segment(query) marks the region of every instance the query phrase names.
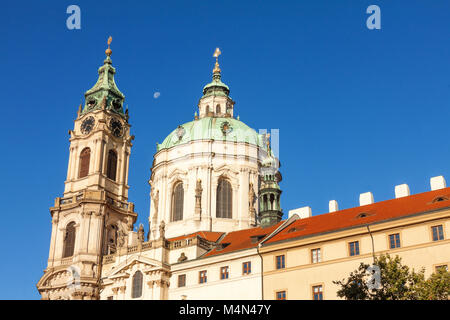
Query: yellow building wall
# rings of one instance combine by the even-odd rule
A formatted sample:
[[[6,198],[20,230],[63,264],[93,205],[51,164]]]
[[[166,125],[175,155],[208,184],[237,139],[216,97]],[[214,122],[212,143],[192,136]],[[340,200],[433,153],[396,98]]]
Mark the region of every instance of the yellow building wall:
[[[312,299],[312,286],[323,285],[323,299],[339,299],[336,294],[339,288],[333,281],[346,279],[352,271],[356,270],[361,262],[369,264],[373,262],[372,240],[365,226],[353,229],[341,231],[325,235],[320,235],[304,239],[287,241],[261,248],[264,274],[263,278],[264,300],[276,299],[276,291],[286,291],[286,298],[296,300],[307,300]],[[438,213],[403,219],[370,226],[374,242],[375,256],[386,252],[393,256],[398,255],[402,258],[402,264],[418,271],[425,266],[426,278],[435,270],[436,266],[446,264],[450,267],[450,211],[446,210]],[[444,240],[432,241],[431,226],[443,224],[444,234]],[[389,249],[389,234],[400,233],[401,248]],[[360,241],[360,255],[349,257],[348,244],[352,241]],[[321,248],[322,262],[312,264],[311,249]],[[285,254],[286,269],[276,270],[276,256]]]

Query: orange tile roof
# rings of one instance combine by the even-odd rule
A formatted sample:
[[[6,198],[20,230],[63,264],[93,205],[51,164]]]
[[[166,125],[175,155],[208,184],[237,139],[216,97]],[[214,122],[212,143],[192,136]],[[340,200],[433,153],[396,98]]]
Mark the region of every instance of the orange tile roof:
[[[215,242],[225,233],[223,232],[217,232],[203,231],[199,231],[194,233],[167,239],[170,241],[174,241],[192,238],[196,237],[197,235],[206,240],[211,242]]]
[[[202,257],[207,257],[215,255],[227,253],[240,250],[252,248],[257,246],[259,242],[265,239],[261,236],[267,236],[271,233],[285,221],[282,221],[277,224],[270,227],[265,228],[257,227],[227,233],[219,243],[226,246],[222,249],[215,248],[207,253]],[[258,235],[262,238],[256,238]],[[255,240],[251,240],[253,236]]]
[[[286,228],[264,243],[265,245],[296,238],[300,238],[319,234],[332,232],[343,229],[380,222],[393,219],[401,218],[420,213],[427,212],[443,208],[450,207],[450,200],[433,202],[435,200],[440,197],[450,199],[450,188],[445,188],[439,190],[431,191],[400,198],[383,201],[368,205],[356,207],[319,215],[297,220]],[[365,214],[365,217],[361,217],[360,214]]]

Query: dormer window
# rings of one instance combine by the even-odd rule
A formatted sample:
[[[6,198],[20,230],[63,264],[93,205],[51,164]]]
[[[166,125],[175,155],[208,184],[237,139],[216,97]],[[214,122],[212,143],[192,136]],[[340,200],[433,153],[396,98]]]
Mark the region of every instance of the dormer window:
[[[447,197],[443,196],[438,196],[440,197],[435,197],[437,198],[433,199],[432,203],[434,203],[444,201],[449,200]]]
[[[252,243],[257,243],[263,239],[265,239],[263,238],[267,235],[264,234],[263,235],[259,235],[251,236],[250,238]]]

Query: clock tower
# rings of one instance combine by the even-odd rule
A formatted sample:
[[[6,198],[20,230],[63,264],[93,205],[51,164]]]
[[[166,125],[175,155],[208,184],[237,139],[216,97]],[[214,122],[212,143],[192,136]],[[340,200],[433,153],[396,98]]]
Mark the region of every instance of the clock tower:
[[[74,129],[69,131],[70,150],[67,176],[63,196],[55,199],[55,204],[50,209],[52,220],[52,229],[48,265],[37,285],[43,299],[98,299],[103,255],[114,254],[120,247],[128,245],[128,232],[132,231],[137,215],[134,211],[134,204],[128,201],[128,174],[130,153],[134,136],[130,136],[130,125],[128,121],[128,109],[124,111],[124,96],[117,87],[114,80],[115,69],[112,65],[110,44],[112,39],[110,36],[103,66],[98,69],[98,79],[95,85],[85,93],[85,106],[80,105],[74,123]]]

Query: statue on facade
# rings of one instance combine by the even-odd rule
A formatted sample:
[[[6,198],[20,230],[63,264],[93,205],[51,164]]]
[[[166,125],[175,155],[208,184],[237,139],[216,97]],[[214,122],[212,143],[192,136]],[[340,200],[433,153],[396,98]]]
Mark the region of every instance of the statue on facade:
[[[160,226],[159,225],[160,238],[163,239],[165,238],[165,224],[164,220],[162,220]]]
[[[256,196],[255,191],[254,193],[253,183],[250,183],[249,186],[249,191],[248,195],[249,203],[249,209],[250,213],[254,213],[255,211],[254,204]]]
[[[159,198],[159,190],[157,190],[155,191],[152,187],[151,195],[152,201],[154,208],[153,218],[153,222],[156,223],[158,214]]]
[[[132,231],[133,229],[133,219],[130,215],[127,220],[127,225],[128,231]]]
[[[187,257],[183,251],[177,261],[179,262],[183,262],[183,261],[187,260]]]
[[[144,228],[142,224],[140,224],[138,231],[138,241],[142,243],[143,241],[144,243],[144,236],[145,238],[144,232]]]
[[[126,242],[126,235],[124,231],[120,228],[117,234],[118,234],[117,243],[118,248],[121,248],[125,246]]]
[[[196,187],[195,192],[195,213],[198,215],[202,214],[201,213],[201,203],[202,191],[203,191],[201,183],[201,179],[197,179]]]

